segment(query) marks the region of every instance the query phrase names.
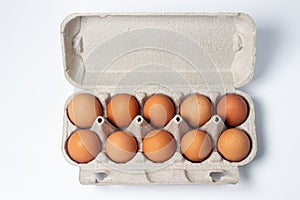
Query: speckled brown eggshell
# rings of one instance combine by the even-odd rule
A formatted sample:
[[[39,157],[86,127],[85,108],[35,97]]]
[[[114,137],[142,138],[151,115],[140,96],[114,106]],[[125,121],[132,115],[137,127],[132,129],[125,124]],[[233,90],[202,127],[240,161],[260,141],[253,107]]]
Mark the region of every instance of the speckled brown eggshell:
[[[239,95],[235,94],[228,94],[224,96],[223,96],[219,102],[218,101],[217,110],[217,114],[224,119],[227,126],[232,127],[237,126],[241,124],[247,119],[248,115],[248,105],[244,98]]]
[[[173,137],[169,132],[162,130],[153,130],[147,134],[143,140],[142,148],[145,155],[148,159],[154,162],[160,163],[165,161],[171,158],[173,155],[176,149],[176,145],[175,141]]]
[[[211,140],[209,136],[205,131],[199,130],[191,130],[182,137],[181,142],[181,151],[185,157],[189,160],[193,162],[200,162],[206,159],[210,154],[212,150],[213,145]]]
[[[138,147],[138,145],[136,139],[129,133],[121,131],[117,131],[117,132],[112,133],[108,138],[106,142],[106,153],[111,160],[118,163],[123,163],[127,162],[133,158],[136,154]]]
[[[102,115],[102,107],[98,99],[94,96],[90,94],[85,93],[81,93],[72,98],[67,107],[67,113],[68,117],[72,123],[76,126],[80,128],[90,128],[93,124],[97,117]]]
[[[208,97],[198,94],[193,94],[185,99],[180,106],[180,114],[183,119],[190,125],[194,127],[202,126],[203,125],[211,118],[213,111],[213,107],[211,102]]]
[[[235,128],[231,128],[224,131],[220,136],[217,143],[217,148],[219,153],[227,160],[233,162],[239,162],[245,159],[248,155],[251,149],[251,142],[247,133],[240,129]]]
[[[154,94],[156,95],[151,96],[146,102],[144,106],[144,116],[147,121],[154,126],[158,128],[160,128],[164,126],[174,117],[175,113],[175,109],[174,104],[171,99],[167,96],[162,94]]]
[[[120,128],[124,128],[130,125],[130,124],[135,117],[139,114],[140,110],[139,104],[134,96],[127,94],[117,94],[111,98],[107,106],[107,116],[110,121],[111,122],[116,126]]]
[[[101,150],[101,142],[97,135],[95,133],[88,130],[75,130],[70,136],[67,141],[66,146],[66,150],[71,159],[78,163],[87,163],[95,159],[95,158],[99,153]]]

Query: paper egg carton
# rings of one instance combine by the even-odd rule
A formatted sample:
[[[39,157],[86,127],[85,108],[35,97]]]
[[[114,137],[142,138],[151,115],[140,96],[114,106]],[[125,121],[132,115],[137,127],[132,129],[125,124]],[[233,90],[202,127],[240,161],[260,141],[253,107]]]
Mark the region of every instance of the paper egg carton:
[[[236,89],[251,81],[253,74],[256,48],[255,43],[256,29],[252,18],[245,14],[238,13],[104,13],[102,14],[75,14],[68,16],[62,24],[61,31],[64,67],[66,78],[78,91],[66,101],[64,112],[64,120],[62,146],[62,150],[66,160],[80,168],[80,183],[85,184],[188,184],[211,183],[217,184],[230,183],[237,183],[239,179],[238,167],[247,164],[254,158],[257,148],[256,138],[254,105],[248,94]],[[108,158],[105,153],[105,144],[107,136],[118,129],[111,124],[106,118],[106,106],[111,96],[119,93],[127,93],[136,97],[142,108],[146,99],[153,94],[161,93],[171,97],[177,109],[176,114],[173,118],[163,129],[169,132],[174,136],[177,146],[175,154],[168,160],[162,163],[155,163],[147,159],[142,152],[142,138],[154,128],[142,117],[142,109],[140,113],[125,130],[135,136],[139,146],[138,151],[133,159],[125,163],[115,163]],[[213,151],[207,159],[199,163],[193,163],[183,157],[180,151],[180,139],[187,132],[192,129],[179,115],[179,106],[186,96],[199,93],[209,97],[215,108],[219,99],[227,93],[235,93],[241,95],[247,101],[249,108],[249,114],[247,120],[236,128],[240,128],[248,134],[251,141],[251,151],[245,159],[239,162],[230,162],[222,158],[215,147],[220,133],[227,128],[220,117],[214,114],[205,125],[198,128],[207,132],[211,138],[214,146]],[[94,160],[85,164],[77,164],[69,158],[65,148],[66,142],[71,133],[77,129],[69,120],[66,111],[67,106],[71,98],[78,93],[90,93],[96,96],[102,104],[104,114],[96,119],[90,130],[98,135],[102,144],[102,150]],[[216,177],[219,173],[223,174],[220,180]]]

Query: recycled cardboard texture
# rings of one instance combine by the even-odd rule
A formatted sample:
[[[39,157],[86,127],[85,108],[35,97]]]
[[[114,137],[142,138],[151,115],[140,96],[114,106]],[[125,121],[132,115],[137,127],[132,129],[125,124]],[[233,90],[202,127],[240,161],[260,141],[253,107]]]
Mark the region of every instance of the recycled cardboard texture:
[[[102,150],[95,160],[87,164],[77,164],[70,159],[65,150],[65,143],[68,137],[77,128],[69,121],[65,108],[64,117],[63,140],[62,148],[64,155],[69,162],[80,167],[80,183],[85,184],[158,184],[163,183],[172,184],[211,183],[235,183],[239,181],[238,167],[249,163],[254,157],[257,149],[256,141],[254,105],[250,97],[245,93],[235,89],[250,82],[253,75],[255,56],[255,43],[256,29],[252,18],[247,15],[239,13],[220,13],[216,14],[188,13],[113,13],[109,14],[75,14],[66,18],[62,25],[61,30],[64,68],[67,80],[77,88],[84,89],[78,93],[85,92],[97,95],[106,112],[106,105],[112,95],[126,92],[135,96],[141,105],[154,93],[163,93],[171,97],[175,103],[178,112],[179,105],[188,94],[195,93],[200,93],[209,97],[215,105],[221,96],[229,92],[233,92],[239,94],[245,98],[249,105],[249,115],[246,121],[238,127],[246,131],[251,139],[252,147],[251,151],[247,158],[240,162],[234,163],[224,160],[218,153],[215,147],[208,159],[200,163],[193,163],[183,158],[180,152],[180,139],[184,133],[192,129],[179,115],[175,116],[164,129],[172,133],[177,143],[177,151],[171,159],[163,163],[154,163],[146,159],[141,150],[142,138],[149,130],[154,129],[141,116],[137,116],[126,130],[131,133],[137,138],[139,145],[139,151],[133,159],[123,164],[118,164],[108,159],[105,153],[105,142],[108,135],[117,129],[108,122],[104,116],[98,118],[90,129],[99,135],[102,145]],[[215,146],[219,135],[226,128],[219,116],[215,115],[201,129],[207,131],[212,139]],[[221,172],[225,174],[217,181],[210,176],[210,172]],[[66,108],[72,96],[65,104]]]

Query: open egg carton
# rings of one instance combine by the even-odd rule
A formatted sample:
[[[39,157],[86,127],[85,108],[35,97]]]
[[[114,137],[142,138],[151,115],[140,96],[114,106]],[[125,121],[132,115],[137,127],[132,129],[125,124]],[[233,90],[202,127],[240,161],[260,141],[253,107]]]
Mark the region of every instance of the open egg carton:
[[[245,14],[239,13],[103,13],[99,14],[75,14],[68,16],[62,24],[61,28],[63,59],[66,79],[79,90],[66,101],[64,112],[64,118],[62,150],[66,160],[80,168],[80,183],[85,184],[94,184],[98,185],[113,184],[190,184],[211,183],[216,184],[235,183],[239,181],[238,167],[249,163],[255,156],[257,147],[256,138],[254,105],[248,94],[236,89],[251,81],[253,74],[256,48],[255,44],[256,28],[252,18]],[[185,98],[192,94],[201,94],[209,98],[215,108],[219,100],[228,93],[234,93],[243,97],[248,106],[248,115],[246,120],[236,127],[246,132],[251,142],[251,149],[246,158],[238,162],[231,162],[223,158],[216,147],[219,136],[227,128],[223,119],[214,112],[210,119],[202,126],[195,129],[203,130],[210,136],[213,146],[211,153],[203,162],[191,162],[183,156],[180,147],[181,138],[189,131],[196,128],[190,126],[181,116],[179,110],[181,104]],[[71,134],[78,129],[68,118],[67,107],[72,98],[81,93],[87,93],[96,96],[103,107],[103,115],[96,118],[89,130],[97,134],[101,142],[101,151],[93,161],[86,163],[77,163],[70,158],[66,149],[66,143]],[[171,98],[176,109],[174,117],[161,129],[171,133],[176,142],[176,150],[172,157],[164,162],[157,163],[150,160],[145,156],[142,150],[143,139],[148,132],[155,129],[143,116],[143,106],[148,98],[155,94],[163,94]],[[107,104],[113,95],[126,93],[135,97],[140,105],[139,115],[134,118],[130,124],[122,130],[132,134],[136,138],[138,145],[138,151],[132,159],[124,163],[116,163],[107,156],[105,150],[105,142],[110,134],[120,129],[107,119]]]

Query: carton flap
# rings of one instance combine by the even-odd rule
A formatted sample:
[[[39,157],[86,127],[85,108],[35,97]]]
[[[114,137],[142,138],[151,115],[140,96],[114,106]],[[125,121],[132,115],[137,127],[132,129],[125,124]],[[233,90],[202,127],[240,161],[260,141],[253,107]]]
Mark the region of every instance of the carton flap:
[[[256,27],[252,18],[245,14],[237,13],[218,13],[214,14],[200,13],[112,13],[108,14],[75,14],[66,18],[62,25],[61,30],[65,75],[69,82],[76,87],[83,88],[131,86],[136,87],[153,82],[164,85],[202,87],[216,87],[235,88],[247,84],[252,78],[254,72]]]

